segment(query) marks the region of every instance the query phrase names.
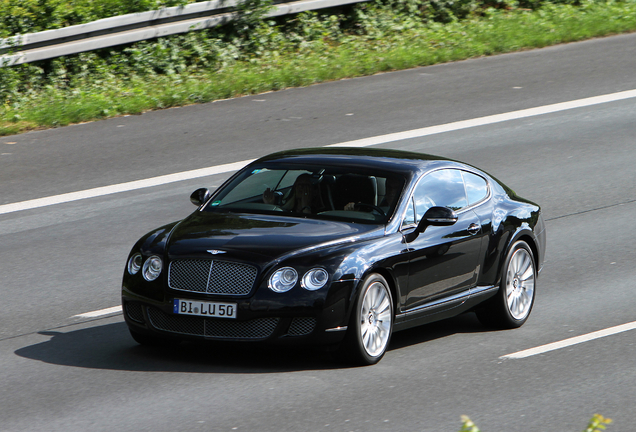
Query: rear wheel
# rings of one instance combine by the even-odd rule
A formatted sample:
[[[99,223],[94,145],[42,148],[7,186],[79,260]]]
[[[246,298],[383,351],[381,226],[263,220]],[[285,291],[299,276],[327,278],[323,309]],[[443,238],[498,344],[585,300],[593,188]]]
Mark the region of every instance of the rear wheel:
[[[517,241],[512,246],[507,254],[498,293],[476,312],[478,318],[483,325],[499,328],[517,328],[524,324],[531,312],[535,297],[535,288],[537,276],[533,252],[525,241]]]
[[[371,274],[362,282],[362,286],[354,307],[346,337],[342,347],[348,359],[356,364],[369,365],[377,363],[384,355],[389,344],[392,332],[394,315],[392,296],[386,280],[380,274]]]

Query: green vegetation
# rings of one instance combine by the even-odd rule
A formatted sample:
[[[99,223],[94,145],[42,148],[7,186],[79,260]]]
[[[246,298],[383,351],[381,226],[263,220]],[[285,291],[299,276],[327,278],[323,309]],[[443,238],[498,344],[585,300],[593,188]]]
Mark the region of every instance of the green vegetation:
[[[613,422],[610,418],[606,418],[599,414],[595,414],[589,422],[586,428],[583,432],[603,432],[606,428],[605,426]],[[467,416],[462,416],[462,427],[459,432],[480,432],[480,430]]]
[[[249,0],[240,11],[237,20],[223,27],[29,64],[0,68],[0,136],[42,127],[52,127],[114,116],[233,97],[333,80],[514,51],[636,30],[636,0],[613,1],[588,0],[559,3],[525,0],[382,0],[276,19],[261,20],[268,3],[263,0]],[[60,0],[0,0],[0,30],[5,36],[20,31],[35,31],[88,21],[109,15],[189,2],[176,0],[171,2],[108,0],[97,2],[86,0],[64,3]],[[8,19],[4,11],[16,4],[33,5],[30,18]],[[46,20],[36,6],[42,4],[58,7]],[[104,3],[103,9],[89,9],[93,3]]]
[[[193,2],[189,0],[98,0],[0,0],[0,37],[4,38],[10,35],[32,33],[95,21],[99,19],[133,13],[159,9],[165,7],[180,6]]]

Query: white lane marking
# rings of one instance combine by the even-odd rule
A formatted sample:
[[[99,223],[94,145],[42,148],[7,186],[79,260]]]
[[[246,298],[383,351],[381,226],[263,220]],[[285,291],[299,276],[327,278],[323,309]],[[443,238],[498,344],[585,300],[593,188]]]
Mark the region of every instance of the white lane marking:
[[[528,357],[571,346],[604,337],[631,330],[636,329],[636,321],[632,322],[579,336],[552,343],[529,349],[506,355],[500,357],[500,359],[519,359]]]
[[[636,90],[630,90],[621,92],[560,103],[456,122],[373,137],[333,144],[325,147],[366,147],[401,140],[426,136],[518,119],[617,101],[636,97]],[[238,162],[135,181],[36,199],[8,204],[0,205],[0,214],[4,214],[91,198],[186,180],[234,171],[239,169],[253,160]]]
[[[421,137],[475,127],[493,124],[506,121],[514,120],[589,106],[632,98],[636,97],[636,90],[630,90],[621,92],[560,103],[527,109],[450,123],[373,137],[329,145],[328,147],[364,147],[402,140]]]
[[[104,309],[85,313],[76,315],[71,318],[94,318],[113,314],[122,313],[122,306],[115,306],[108,308]]]
[[[42,198],[19,202],[10,204],[0,205],[0,214],[8,213],[26,210],[75,201],[145,188],[167,184],[175,182],[230,172],[238,170],[254,160],[242,161],[189,171],[134,181],[107,186]]]

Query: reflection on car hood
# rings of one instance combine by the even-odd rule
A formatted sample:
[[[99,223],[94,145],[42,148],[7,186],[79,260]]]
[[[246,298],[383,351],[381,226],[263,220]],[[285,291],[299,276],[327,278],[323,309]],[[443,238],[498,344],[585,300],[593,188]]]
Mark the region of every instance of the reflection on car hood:
[[[214,256],[218,259],[237,259],[242,261],[263,262],[275,259],[287,253],[340,240],[352,239],[365,234],[373,236],[372,231],[377,231],[379,226],[310,219],[249,214],[195,212],[176,226],[171,235],[168,245],[168,253],[172,259],[182,256]],[[384,233],[382,228],[379,232]]]

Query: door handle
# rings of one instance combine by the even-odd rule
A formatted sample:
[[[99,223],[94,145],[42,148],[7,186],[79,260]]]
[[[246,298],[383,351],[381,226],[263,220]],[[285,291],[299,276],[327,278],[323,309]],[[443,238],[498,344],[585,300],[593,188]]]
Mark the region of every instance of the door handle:
[[[481,226],[479,224],[473,223],[468,227],[468,229],[467,230],[470,235],[474,235],[478,234],[481,230]]]

